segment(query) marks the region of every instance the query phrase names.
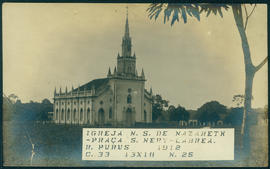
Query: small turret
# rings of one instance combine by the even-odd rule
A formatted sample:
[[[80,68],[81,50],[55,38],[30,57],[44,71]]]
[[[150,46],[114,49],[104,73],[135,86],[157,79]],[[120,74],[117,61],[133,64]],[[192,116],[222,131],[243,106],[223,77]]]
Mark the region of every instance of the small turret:
[[[73,84],[72,86],[71,95],[73,95],[74,89]]]
[[[61,87],[60,86],[60,91],[59,92],[61,96],[62,92]]]
[[[80,85],[78,85],[77,95],[78,93],[79,95],[80,89]]]
[[[114,71],[114,75],[116,75],[117,71],[115,66]]]
[[[110,77],[111,75],[111,73],[110,66],[108,72],[107,77]]]
[[[135,51],[133,57],[136,58],[136,56]]]
[[[144,71],[142,68],[141,77],[144,79],[145,78]]]
[[[56,88],[55,86],[54,95],[56,95]]]
[[[67,85],[65,89],[65,94],[67,94]]]
[[[87,88],[86,84],[84,87],[84,94],[86,94]]]
[[[118,58],[120,58],[120,55],[118,51],[117,59]]]

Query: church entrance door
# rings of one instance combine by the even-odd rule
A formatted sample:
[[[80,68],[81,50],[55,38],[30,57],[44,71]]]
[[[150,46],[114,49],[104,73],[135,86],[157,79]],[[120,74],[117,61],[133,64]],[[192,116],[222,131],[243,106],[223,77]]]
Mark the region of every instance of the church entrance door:
[[[131,108],[127,108],[126,113],[126,120],[125,118],[126,122],[127,127],[128,126],[132,126],[134,123],[133,115],[132,110]]]
[[[103,125],[105,121],[105,115],[104,110],[102,107],[100,110],[99,108],[98,115],[98,124]]]

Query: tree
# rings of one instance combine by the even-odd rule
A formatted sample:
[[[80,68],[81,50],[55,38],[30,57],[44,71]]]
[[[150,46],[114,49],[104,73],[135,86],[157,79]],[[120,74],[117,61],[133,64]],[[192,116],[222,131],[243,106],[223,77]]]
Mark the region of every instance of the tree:
[[[12,120],[12,119],[14,115],[14,105],[13,107],[14,103],[10,100],[9,96],[8,98],[5,94],[3,94],[3,98],[1,99],[3,99],[2,108],[3,114],[2,112],[3,120],[4,121],[8,121]]]
[[[229,123],[233,125],[241,125],[243,116],[243,107],[238,107],[234,108],[231,108],[228,113],[228,114],[225,118],[224,122],[227,123]]]
[[[30,103],[21,103],[21,101],[17,99],[16,103],[12,104],[11,105],[13,109],[13,115],[11,119],[17,121],[29,121],[27,122],[34,121],[45,121],[49,120],[48,116],[48,112],[52,112],[53,110],[53,105],[48,99],[44,99],[41,103],[35,102],[31,100]]]
[[[256,4],[251,4],[252,9],[248,12],[246,4],[208,4],[210,3],[194,4],[171,3],[167,4],[159,3],[151,4],[147,10],[149,13],[149,19],[155,18],[156,20],[161,12],[164,11],[164,23],[170,20],[170,16],[172,15],[171,24],[172,26],[177,20],[179,23],[179,16],[183,19],[184,23],[187,23],[187,16],[194,17],[200,22],[200,17],[201,13],[206,13],[206,16],[209,16],[211,14],[217,15],[217,12],[222,18],[223,16],[222,9],[227,11],[231,8],[234,18],[235,23],[241,39],[242,48],[243,52],[245,69],[245,83],[244,106],[243,120],[242,124],[241,131],[242,136],[247,138],[244,140],[249,140],[249,132],[248,125],[245,125],[245,121],[247,120],[247,116],[248,112],[251,112],[251,107],[252,91],[253,81],[255,73],[259,71],[268,60],[268,56],[256,66],[252,62],[251,56],[246,30],[248,22],[256,7]]]
[[[175,106],[170,106],[168,110],[169,111],[170,121],[178,121],[182,120],[187,121],[189,118],[189,114],[188,110],[187,112],[185,108],[180,106],[179,104],[177,108],[173,107]]]
[[[16,101],[20,98],[18,96],[14,94],[10,94],[8,97],[8,98],[13,104],[17,102]]]
[[[198,108],[197,112],[198,116],[198,120],[202,122],[218,122],[216,121],[221,120],[221,117],[226,114],[227,110],[225,106],[216,101],[211,101],[206,103],[199,108]]]
[[[168,107],[168,102],[167,100],[163,100],[161,95],[158,95],[154,96],[154,98],[152,108],[152,120],[155,121],[159,118],[161,117],[163,110],[164,112],[164,107]]]
[[[171,120],[174,118],[172,116],[175,114],[176,110],[175,106],[171,105],[168,107],[167,113],[168,112],[170,122],[171,121],[177,121],[175,120]]]
[[[43,105],[50,105],[52,103],[47,99],[43,99],[42,102]]]
[[[237,107],[240,107],[242,104],[244,100],[244,95],[234,95],[233,98],[232,102],[236,104]]]

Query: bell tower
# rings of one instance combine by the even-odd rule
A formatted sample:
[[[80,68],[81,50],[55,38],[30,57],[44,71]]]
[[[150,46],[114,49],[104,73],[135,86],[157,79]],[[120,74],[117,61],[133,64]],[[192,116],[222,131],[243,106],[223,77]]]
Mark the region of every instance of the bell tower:
[[[121,76],[132,77],[136,77],[136,59],[135,52],[132,57],[132,46],[131,39],[129,31],[128,12],[128,6],[127,8],[126,20],[125,27],[125,31],[124,35],[122,39],[122,50],[121,57],[119,53],[117,57],[117,74]]]

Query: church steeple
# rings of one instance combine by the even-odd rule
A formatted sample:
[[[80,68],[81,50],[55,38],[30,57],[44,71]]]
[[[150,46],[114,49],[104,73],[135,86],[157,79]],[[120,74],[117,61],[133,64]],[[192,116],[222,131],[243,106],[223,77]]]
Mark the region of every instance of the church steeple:
[[[125,57],[131,57],[131,40],[129,32],[129,28],[128,15],[128,6],[127,8],[126,20],[125,27],[125,33],[123,38],[122,39],[122,56]]]
[[[122,52],[120,56],[118,54],[117,59],[117,75],[119,76],[131,78],[134,78],[138,76],[136,73],[136,56],[134,51],[134,55],[132,57],[132,44],[131,40],[129,26],[128,13],[128,9],[127,7],[126,18],[124,35],[122,39]]]

